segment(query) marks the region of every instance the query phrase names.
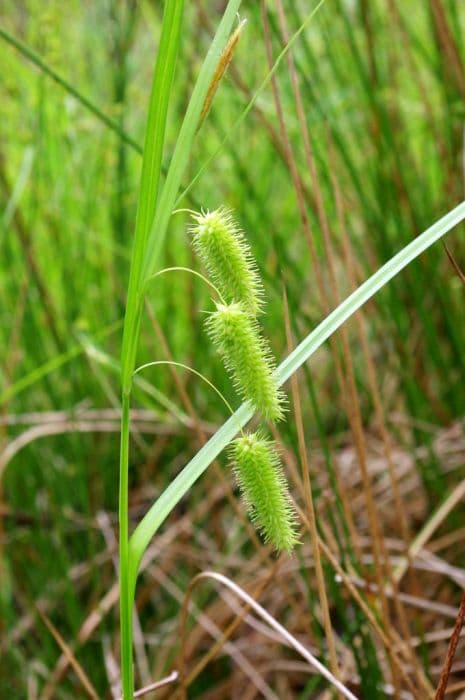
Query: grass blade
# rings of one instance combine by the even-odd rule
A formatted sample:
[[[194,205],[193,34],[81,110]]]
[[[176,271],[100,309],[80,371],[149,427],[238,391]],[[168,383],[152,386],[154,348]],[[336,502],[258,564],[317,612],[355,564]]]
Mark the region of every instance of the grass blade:
[[[133,244],[125,319],[124,324],[121,365],[122,403],[120,451],[119,502],[119,556],[121,649],[121,665],[123,696],[125,700],[132,700],[134,691],[132,644],[132,597],[130,592],[128,539],[129,535],[128,496],[130,397],[132,377],[137,349],[142,306],[140,293],[142,269],[149,232],[153,219],[158,196],[167,116],[180,40],[184,5],[184,0],[166,0],[160,42],[152,86],[143,157],[141,179],[135,230],[135,239]]]
[[[182,176],[186,167],[194,138],[208,91],[222,52],[225,46],[242,0],[230,0],[203,64],[191,97],[180,132],[157,210],[148,242],[144,268],[143,278],[146,282],[155,270],[165,237],[170,216],[174,207]]]
[[[13,47],[23,56],[47,76],[50,78],[71,95],[86,109],[107,127],[117,134],[121,140],[137,152],[142,155],[142,147],[131,136],[121,129],[117,122],[112,119],[107,115],[87,97],[80,92],[68,81],[49,65],[33,50],[18,38],[14,36],[3,27],[0,27],[0,38]]]
[[[311,357],[314,353],[340,326],[394,277],[411,262],[465,218],[465,202],[462,202],[401,250],[370,277],[323,320],[295,349],[281,364],[278,369],[279,384],[283,384],[291,375]],[[253,412],[248,404],[243,404],[235,413],[215,434],[193,458],[153,505],[138,525],[130,539],[129,547],[130,551],[131,585],[134,586],[140,561],[145,550],[158,528],[180,500],[211,463],[237,434],[239,426],[243,427],[252,418]]]
[[[123,392],[128,393],[135,361],[141,310],[141,300],[140,293],[142,268],[157,201],[169,100],[172,86],[180,38],[181,23],[184,3],[182,0],[167,3],[163,22],[163,26],[150,100],[143,159],[139,199],[135,233],[135,239],[133,244],[122,351],[122,378]]]

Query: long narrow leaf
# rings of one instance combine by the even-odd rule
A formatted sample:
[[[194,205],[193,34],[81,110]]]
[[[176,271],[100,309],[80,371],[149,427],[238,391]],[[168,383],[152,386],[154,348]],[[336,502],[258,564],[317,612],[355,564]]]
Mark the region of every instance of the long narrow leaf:
[[[153,221],[158,192],[168,109],[180,39],[184,0],[175,0],[166,3],[163,25],[150,99],[142,166],[141,180],[129,282],[122,351],[122,383],[125,394],[129,391],[138,340],[138,331],[141,312],[140,301],[141,274],[149,235]]]
[[[121,420],[119,498],[119,572],[120,594],[121,664],[121,673],[124,700],[132,700],[134,688],[132,642],[132,606],[129,546],[129,526],[128,497],[130,398],[133,371],[138,344],[140,323],[142,314],[141,277],[148,238],[157,204],[167,116],[180,40],[184,5],[184,0],[166,0],[160,42],[152,86],[142,165],[141,180],[135,230],[135,239],[133,243],[123,337],[121,361],[122,405]]]
[[[47,63],[34,51],[17,37],[14,36],[3,27],[0,27],[0,38],[12,46],[23,56],[41,71],[45,75],[54,81],[69,94],[73,96],[82,106],[90,112],[101,122],[107,127],[113,131],[128,145],[138,153],[142,155],[142,148],[129,134],[122,130],[118,123],[106,114],[91,100],[61,75]]]
[[[198,76],[180,132],[156,213],[149,239],[145,258],[143,278],[147,281],[155,269],[164,241],[169,221],[179,189],[184,171],[187,165],[192,145],[208,90],[220,57],[225,46],[242,0],[229,0],[227,7]]]
[[[320,346],[349,318],[405,267],[465,218],[465,202],[462,202],[405,247],[370,277],[323,320],[295,349],[282,363],[278,369],[279,384],[282,384],[309,359]],[[136,528],[130,540],[131,583],[135,586],[135,581],[142,556],[151,539],[161,524],[192,485],[236,435],[240,427],[244,426],[253,415],[253,411],[248,404],[243,404],[235,413],[215,434],[193,458],[153,505]]]

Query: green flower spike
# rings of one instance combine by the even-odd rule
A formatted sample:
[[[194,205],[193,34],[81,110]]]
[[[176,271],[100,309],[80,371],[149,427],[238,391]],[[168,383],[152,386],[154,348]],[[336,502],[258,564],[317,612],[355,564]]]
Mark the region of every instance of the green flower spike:
[[[252,520],[264,537],[266,542],[271,543],[277,550],[290,552],[298,541],[295,529],[296,515],[288,491],[288,487],[280,459],[273,442],[258,432],[236,439],[230,446],[229,451],[237,481]]]
[[[190,229],[193,236],[193,246],[211,278],[226,302],[240,301],[246,310],[255,316],[260,312],[263,305],[263,288],[255,262],[249,246],[242,232],[237,227],[228,209],[222,207],[214,211],[192,215],[196,223]]]
[[[276,365],[267,342],[260,334],[257,321],[251,317],[240,303],[233,303],[228,305],[216,304],[216,311],[209,315],[206,324],[208,332],[216,348],[222,357],[227,370],[231,375],[240,395],[251,402],[259,413],[267,420],[276,421],[283,418],[285,397],[278,387],[276,379]]]

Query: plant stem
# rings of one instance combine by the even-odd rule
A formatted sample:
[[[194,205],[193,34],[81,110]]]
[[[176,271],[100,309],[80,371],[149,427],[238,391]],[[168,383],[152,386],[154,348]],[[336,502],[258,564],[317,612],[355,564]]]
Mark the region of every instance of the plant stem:
[[[132,611],[136,577],[130,574],[139,567],[131,564],[132,558],[129,547],[128,510],[129,420],[130,399],[146,285],[158,262],[176,197],[188,160],[202,108],[215,69],[234,22],[241,0],[230,0],[201,69],[182,125],[170,166],[160,197],[158,195],[168,108],[181,34],[184,0],[166,0],[160,41],[150,100],[134,240],[131,260],[121,358],[122,411],[121,424],[119,515],[120,529],[120,593],[121,667],[124,700],[133,700],[134,686],[132,660]]]
[[[121,667],[123,696],[124,700],[132,700],[134,691],[132,651],[132,597],[130,589],[129,570],[129,546],[128,486],[129,452],[130,403],[130,394],[123,392],[122,399],[121,428],[120,459],[119,513],[119,569],[120,591],[120,618],[121,640]]]

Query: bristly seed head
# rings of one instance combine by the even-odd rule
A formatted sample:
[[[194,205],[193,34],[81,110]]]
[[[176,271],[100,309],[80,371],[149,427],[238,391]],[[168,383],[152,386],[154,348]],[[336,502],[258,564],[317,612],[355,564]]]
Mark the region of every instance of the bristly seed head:
[[[193,216],[196,223],[190,228],[193,238],[193,247],[200,258],[212,280],[219,290],[225,301],[229,303],[234,301],[241,302],[246,310],[255,316],[261,311],[263,304],[263,288],[250,247],[243,234],[237,226],[227,208],[222,207],[214,211],[197,214]]]
[[[273,442],[258,432],[237,439],[230,445],[229,452],[238,484],[241,491],[248,511],[257,527],[262,533],[266,542],[270,542],[277,550],[290,552],[298,540],[295,529],[296,515],[289,494],[286,480],[279,455]]]
[[[279,389],[276,378],[276,365],[268,344],[261,335],[256,320],[250,316],[241,303],[233,303],[228,305],[216,304],[216,311],[208,316],[206,326],[214,345],[222,357],[227,370],[231,374],[240,395],[251,402],[258,412],[267,420],[276,421],[283,418],[285,405],[285,396]]]

